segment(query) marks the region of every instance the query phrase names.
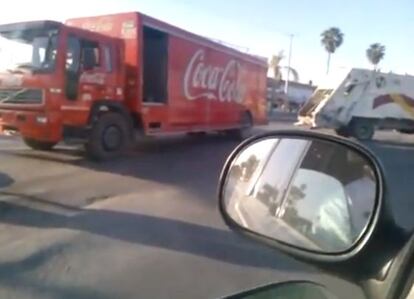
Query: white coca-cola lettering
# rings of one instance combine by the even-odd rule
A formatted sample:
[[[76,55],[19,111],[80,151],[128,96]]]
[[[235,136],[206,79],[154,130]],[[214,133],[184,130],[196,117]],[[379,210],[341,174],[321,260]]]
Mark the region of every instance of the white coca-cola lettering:
[[[241,66],[236,60],[230,60],[224,68],[217,66],[210,65],[205,62],[205,51],[201,49],[196,52],[191,59],[186,69],[184,76],[184,95],[189,100],[193,100],[201,98],[205,98],[213,100],[218,100],[223,102],[227,101],[228,102],[232,101],[241,102],[243,95],[243,87],[240,80]]]

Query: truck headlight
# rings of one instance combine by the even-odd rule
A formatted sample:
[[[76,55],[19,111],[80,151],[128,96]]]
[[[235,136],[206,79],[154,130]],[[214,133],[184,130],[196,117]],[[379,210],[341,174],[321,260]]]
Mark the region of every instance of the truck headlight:
[[[48,120],[46,116],[36,116],[36,122],[40,124],[47,124],[48,122]]]

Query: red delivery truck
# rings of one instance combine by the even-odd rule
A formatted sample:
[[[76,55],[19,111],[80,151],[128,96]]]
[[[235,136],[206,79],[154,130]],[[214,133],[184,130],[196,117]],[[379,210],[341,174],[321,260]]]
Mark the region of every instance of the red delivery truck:
[[[130,145],[135,136],[216,131],[237,135],[257,124],[267,123],[266,102],[266,81],[267,65],[265,59],[242,53],[232,48],[178,28],[137,12],[71,19],[64,24],[53,21],[39,21],[0,25],[0,133],[19,133],[27,145],[37,150],[49,150],[60,141],[83,142],[90,156],[97,159],[107,159],[120,154]]]

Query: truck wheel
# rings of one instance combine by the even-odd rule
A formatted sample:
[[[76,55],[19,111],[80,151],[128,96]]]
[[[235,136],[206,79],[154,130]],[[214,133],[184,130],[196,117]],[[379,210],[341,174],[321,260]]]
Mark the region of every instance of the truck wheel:
[[[96,121],[92,128],[89,139],[85,147],[88,155],[92,158],[99,161],[102,160],[106,160],[117,157],[127,150],[130,144],[130,129],[127,122],[121,114],[109,112],[103,115]]]
[[[368,121],[361,120],[357,120],[352,122],[351,127],[351,135],[358,139],[359,140],[371,140],[373,137],[375,132],[375,128],[372,122]]]
[[[48,151],[52,150],[52,148],[58,143],[53,142],[49,142],[36,140],[31,138],[23,138],[24,143],[31,148],[35,150]]]

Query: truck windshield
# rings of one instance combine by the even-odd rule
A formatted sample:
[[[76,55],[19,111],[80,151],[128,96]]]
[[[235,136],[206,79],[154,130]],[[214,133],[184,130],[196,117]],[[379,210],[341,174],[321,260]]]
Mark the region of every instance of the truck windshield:
[[[27,29],[25,30],[20,30],[4,32],[0,32],[0,70],[14,71],[20,69],[27,69],[36,72],[40,71],[43,72],[53,71],[55,65],[57,50],[57,30],[38,30]]]

